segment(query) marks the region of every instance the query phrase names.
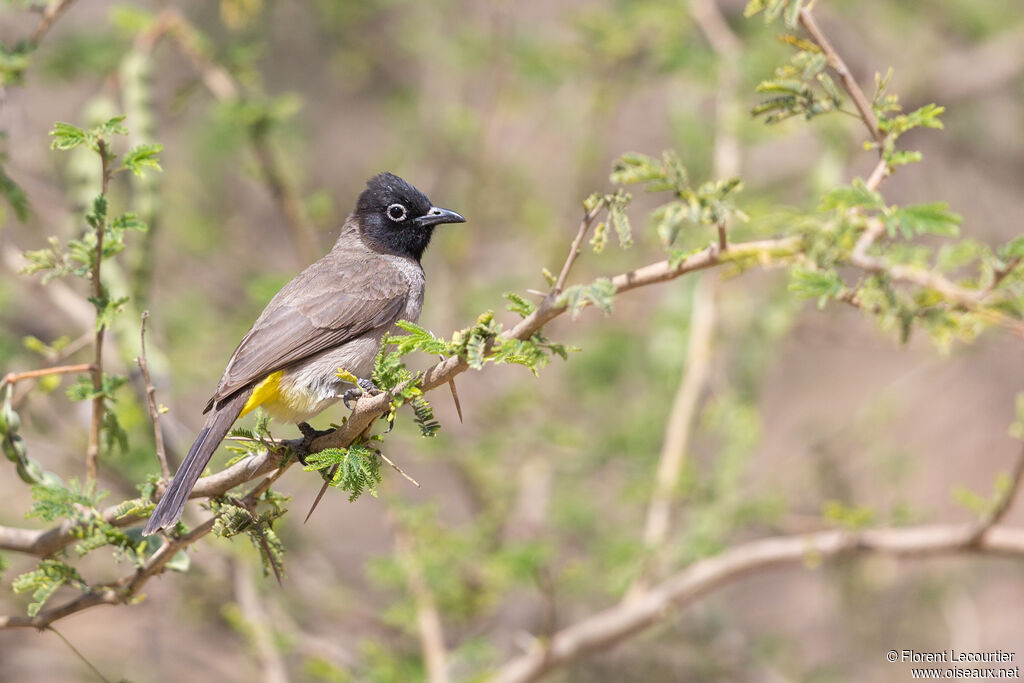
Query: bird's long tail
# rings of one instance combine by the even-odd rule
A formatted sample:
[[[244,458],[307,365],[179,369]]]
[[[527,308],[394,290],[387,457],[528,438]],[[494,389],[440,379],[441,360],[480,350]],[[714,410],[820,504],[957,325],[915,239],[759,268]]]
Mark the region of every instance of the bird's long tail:
[[[240,392],[218,408],[212,411],[189,451],[143,530],[143,535],[151,535],[176,523],[180,517],[190,493],[220,443],[224,438],[239,415],[252,392],[249,390]]]

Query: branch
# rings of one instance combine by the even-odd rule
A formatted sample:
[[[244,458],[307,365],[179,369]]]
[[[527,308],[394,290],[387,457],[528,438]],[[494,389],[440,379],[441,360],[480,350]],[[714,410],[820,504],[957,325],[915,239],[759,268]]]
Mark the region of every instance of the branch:
[[[49,3],[44,10],[40,21],[31,37],[31,42],[38,45],[64,11],[66,11],[75,0],[57,0]]]
[[[93,391],[97,394],[92,400],[92,413],[86,459],[86,482],[96,481],[100,437],[104,417],[105,397],[102,393],[103,385],[103,349],[106,326],[97,322],[94,339],[94,358],[92,370]],[[96,227],[95,263],[91,275],[93,296],[97,307],[103,296],[101,277],[104,235],[106,227],[106,217]],[[101,195],[106,197],[111,174],[109,166],[110,158],[106,142],[102,139],[97,141],[101,164]],[[97,308],[97,318],[100,312]]]
[[[987,517],[979,523],[972,537],[971,542],[976,544],[980,542],[992,528],[1003,521],[1013,504],[1024,479],[1024,447],[1018,455],[1012,472],[1010,476],[1009,485],[1000,498]]]
[[[644,546],[650,555],[649,560],[629,591],[630,598],[648,588],[651,580],[659,575],[661,560],[659,553],[668,535],[675,492],[689,447],[693,423],[701,393],[709,376],[711,356],[711,340],[714,329],[715,307],[715,284],[706,274],[699,278],[694,294],[690,326],[690,334],[684,370],[668,417],[663,444],[643,533]]]
[[[800,23],[825,54],[829,64],[840,78],[843,86],[849,94],[873,140],[880,145],[884,140],[885,136],[879,128],[878,123],[870,102],[867,98],[844,61],[831,44],[818,25],[810,9],[806,7],[800,10],[799,17]]]
[[[242,561],[235,559],[232,564],[234,565],[233,580],[236,600],[244,618],[251,641],[259,661],[262,679],[266,683],[288,683],[287,670],[279,650],[274,640],[274,635],[269,620],[251,576],[249,567]]]
[[[218,473],[201,478],[190,494],[190,498],[209,498],[221,496],[237,486],[276,470],[284,471],[292,464],[290,459],[282,465],[283,452],[270,451],[259,455],[245,459]],[[79,540],[73,533],[78,524],[67,520],[47,530],[32,530],[0,526],[0,549],[46,557]],[[145,518],[136,515],[116,516],[117,506],[110,506],[101,512],[103,519],[114,526],[123,527],[137,523]],[[300,440],[282,442],[284,446],[295,447]]]
[[[162,430],[160,424],[160,412],[156,400],[156,392],[152,381],[146,356],[146,347],[145,342],[146,324],[149,314],[148,310],[143,312],[141,319],[140,344],[140,355],[137,360],[146,388],[147,405],[154,432],[155,447],[156,455],[161,469],[161,473],[164,480],[169,480],[171,476],[167,460]]]
[[[174,539],[167,540],[150,558],[147,562],[132,575],[124,578],[113,584],[102,586],[62,605],[39,613],[35,617],[7,616],[0,616],[0,629],[11,628],[29,628],[44,629],[54,622],[72,614],[100,605],[118,605],[131,601],[150,578],[162,572],[165,566],[178,551],[191,544],[212,530],[215,520],[211,518],[185,535]]]
[[[180,551],[212,531],[217,517],[211,517],[187,533],[177,537],[164,535],[164,544],[134,574],[124,577],[114,583],[98,587],[60,606],[41,612],[34,617],[22,617],[0,616],[0,629],[29,627],[43,629],[59,619],[95,606],[124,604],[133,601],[149,579],[163,572],[166,565]],[[283,472],[287,468],[282,468],[253,487],[239,502],[243,507],[252,510],[258,499]]]
[[[498,683],[525,683],[538,680],[551,671],[592,652],[603,651],[674,615],[677,610],[742,577],[775,566],[804,564],[810,559],[832,561],[843,557],[872,554],[912,558],[942,555],[975,553],[1024,559],[1024,529],[996,526],[977,541],[973,541],[974,525],[936,525],[901,528],[876,529],[857,532],[838,530],[763,539],[739,545],[720,554],[697,562],[632,601],[604,610],[558,632],[544,643],[537,642],[530,650],[505,664],[492,680]]]
[[[317,233],[315,227],[308,220],[300,195],[287,181],[277,157],[268,142],[265,126],[249,126],[249,141],[264,181],[269,192],[290,231],[300,257],[303,261],[314,261],[318,254]],[[219,102],[235,102],[243,99],[243,88],[234,78],[229,71],[212,60],[205,50],[199,38],[200,34],[177,8],[166,8],[158,15],[148,33],[148,47],[168,36],[191,63],[207,91]]]
[[[38,378],[46,376],[83,373],[92,371],[94,367],[92,363],[87,364],[82,364],[59,366],[15,373],[17,372],[11,372],[7,373],[0,382],[0,388],[9,385],[14,385],[21,381]]]
[[[1024,337],[1024,321],[1017,320],[991,308],[984,300],[989,291],[979,292],[961,287],[940,274],[914,266],[899,264],[887,264],[884,260],[868,255],[867,252],[877,238],[884,234],[885,228],[881,220],[875,218],[870,220],[867,227],[855,246],[850,257],[850,264],[871,273],[884,273],[894,281],[907,283],[938,292],[947,300],[983,318],[1012,332],[1017,336]]]
[[[555,297],[562,293],[570,271],[576,260],[580,252],[581,246],[594,221],[603,208],[600,204],[590,211],[586,212],[580,223],[577,234],[573,241],[568,255],[551,291],[551,295]]]
[[[418,628],[422,654],[427,672],[426,680],[430,683],[448,683],[447,655],[442,624],[433,593],[428,585],[426,577],[413,548],[413,540],[398,520],[393,520],[395,554],[404,573],[406,582],[415,602]]]

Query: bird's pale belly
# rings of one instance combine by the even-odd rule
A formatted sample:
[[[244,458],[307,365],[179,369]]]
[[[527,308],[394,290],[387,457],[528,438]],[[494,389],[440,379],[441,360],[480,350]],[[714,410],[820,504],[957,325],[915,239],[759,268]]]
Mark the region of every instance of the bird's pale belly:
[[[289,422],[304,422],[315,416],[339,400],[344,392],[354,386],[337,377],[337,370],[343,369],[360,378],[369,378],[372,374],[375,358],[379,348],[383,330],[372,332],[351,341],[336,349],[330,349],[304,361],[272,375],[254,389],[252,396],[242,414],[260,406],[276,419]]]

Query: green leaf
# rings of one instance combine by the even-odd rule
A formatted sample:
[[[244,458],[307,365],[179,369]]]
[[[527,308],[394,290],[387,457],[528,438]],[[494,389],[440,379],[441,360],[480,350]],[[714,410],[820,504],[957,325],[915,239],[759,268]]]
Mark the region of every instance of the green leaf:
[[[369,492],[372,496],[377,496],[377,487],[382,480],[380,470],[381,460],[377,452],[362,444],[354,444],[347,448],[332,448],[309,455],[304,470],[309,471],[323,471],[338,466],[328,481],[330,486],[350,492],[349,500],[354,501],[365,492]],[[324,472],[325,478],[328,472]]]
[[[589,285],[575,285],[568,288],[557,298],[556,305],[565,305],[575,319],[588,304],[596,306],[606,313],[610,313],[612,309],[612,304],[616,289],[611,280],[607,278],[599,278]]]
[[[831,500],[824,503],[823,515],[825,520],[843,528],[853,530],[868,527],[874,522],[876,515],[874,510],[868,506],[849,506],[839,501]]]
[[[103,138],[108,139],[114,135],[128,135],[128,130],[122,124],[126,117],[125,115],[119,115],[109,119],[91,130],[90,133],[95,138]]]
[[[945,236],[956,236],[959,232],[959,227],[962,222],[962,216],[951,212],[947,203],[943,202],[913,205],[895,209],[889,217],[890,229],[898,227],[903,233],[908,238],[916,234],[927,234]]]
[[[428,330],[410,321],[402,320],[396,322],[396,326],[406,331],[407,335],[389,337],[388,343],[393,344],[401,355],[405,355],[414,351],[419,351],[434,355],[450,353],[449,345],[443,340],[436,337]]]
[[[61,561],[50,559],[45,559],[40,561],[35,570],[16,577],[12,583],[12,588],[15,593],[31,591],[33,602],[27,607],[27,612],[30,617],[35,617],[48,600],[60,587],[66,584],[72,585],[82,590],[87,588],[86,584],[75,568]]]
[[[108,201],[105,195],[100,194],[95,197],[92,202],[90,211],[86,215],[87,222],[94,228],[98,228],[104,225],[106,220],[108,207]]]
[[[137,215],[133,213],[126,213],[118,216],[111,221],[109,228],[113,231],[121,231],[130,230],[144,232],[148,229],[146,223],[139,219]]]
[[[840,295],[845,287],[839,275],[834,271],[830,270],[826,271],[812,270],[798,267],[792,270],[789,290],[802,297],[811,298],[817,298],[819,308],[823,308],[827,301]]]
[[[880,194],[869,189],[858,179],[850,186],[844,186],[836,188],[826,193],[822,198],[820,205],[821,210],[825,211],[834,210],[844,210],[852,208],[871,209],[878,209],[884,207],[884,201]]]
[[[124,157],[121,168],[129,170],[135,175],[141,177],[147,168],[157,171],[162,171],[157,155],[163,151],[163,146],[159,144],[141,144],[128,151]]]
[[[1002,246],[999,251],[1001,257],[1005,259],[1024,258],[1024,236],[1014,239],[1005,245]]]
[[[744,17],[749,18],[754,16],[761,12],[765,9],[765,0],[749,0],[744,10]]]
[[[785,10],[784,19],[785,24],[790,28],[794,28],[797,26],[799,18],[799,13],[803,3],[803,0],[789,0],[789,3]]]
[[[51,149],[58,150],[70,150],[88,142],[85,131],[71,124],[63,122],[56,122],[53,129],[50,131],[50,135],[53,139],[51,143]]]
[[[632,230],[628,217],[623,208],[617,205],[613,205],[609,211],[620,245],[621,249],[628,249],[633,245]]]
[[[5,172],[7,171],[0,165],[0,195],[3,195],[19,220],[23,222],[27,219],[30,211],[28,198],[24,190]]]
[[[505,309],[518,314],[524,318],[531,314],[536,309],[536,305],[518,294],[513,292],[506,292],[502,295],[510,302]]]

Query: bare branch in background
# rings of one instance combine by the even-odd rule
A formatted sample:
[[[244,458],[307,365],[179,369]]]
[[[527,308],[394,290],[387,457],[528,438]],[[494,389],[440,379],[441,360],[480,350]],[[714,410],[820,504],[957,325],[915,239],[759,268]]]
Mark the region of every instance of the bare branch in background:
[[[648,555],[640,574],[627,593],[627,600],[634,599],[661,575],[663,560],[660,551],[669,533],[672,508],[679,479],[690,444],[693,424],[698,407],[698,400],[710,373],[712,336],[714,332],[715,304],[718,280],[714,274],[706,273],[701,275],[694,290],[688,347],[684,367],[668,418],[643,534],[644,545]],[[718,86],[716,90],[715,125],[712,174],[718,178],[730,177],[739,173],[740,155],[737,137],[738,111],[737,90],[739,77],[737,59],[740,41],[729,27],[714,0],[694,0],[691,11],[698,25],[718,57]],[[725,223],[718,224],[719,249],[724,251],[727,247]]]
[[[168,481],[171,475],[168,464],[160,421],[160,411],[156,399],[156,391],[153,385],[146,356],[146,346],[145,342],[146,328],[146,322],[149,316],[149,311],[144,311],[141,318],[140,343],[140,355],[137,360],[145,385],[148,411],[153,426],[156,456],[160,466],[163,479]]]
[[[706,273],[698,279],[693,298],[689,343],[683,373],[667,420],[663,444],[655,477],[654,488],[648,509],[643,535],[644,548],[650,554],[643,570],[628,593],[627,599],[633,599],[650,585],[651,581],[661,574],[663,560],[661,553],[669,533],[672,509],[679,480],[690,445],[693,425],[700,398],[710,372],[711,352],[711,341],[714,329],[716,283]]]
[[[842,558],[873,554],[902,558],[915,558],[959,554],[979,554],[1024,558],[1024,529],[993,527],[978,542],[974,541],[975,525],[936,525],[855,532],[839,530],[763,539],[736,546],[719,554],[697,562],[629,602],[624,602],[567,627],[501,667],[492,680],[496,683],[526,683],[539,680],[552,671],[586,655],[605,651],[632,636],[677,614],[678,610],[691,604],[721,587],[750,574],[777,566],[835,561]]]
[[[259,662],[259,669],[264,683],[288,683],[287,670],[280,652],[275,644],[273,631],[267,614],[250,574],[251,569],[243,562],[236,559],[232,561],[235,597],[245,622],[245,626]]]
[[[51,0],[44,9],[39,23],[31,36],[31,41],[36,44],[42,40],[62,14],[73,4],[74,0]]]
[[[1009,482],[1006,490],[1002,492],[996,504],[987,516],[979,524],[971,540],[972,543],[979,543],[991,529],[1002,522],[1008,513],[1016,499],[1024,477],[1024,448],[1022,448],[1016,458],[1013,470],[1009,477]]]
[[[55,375],[72,374],[77,374],[92,371],[94,366],[90,363],[79,364],[46,368],[21,372],[9,372],[0,381],[0,388],[7,385],[14,385],[21,381]]]
[[[427,671],[427,682],[432,683],[448,683],[449,677],[443,627],[434,597],[415,551],[415,542],[407,530],[391,515],[391,524],[394,536],[394,552],[405,576],[406,583],[415,603],[418,629],[423,660]]]

